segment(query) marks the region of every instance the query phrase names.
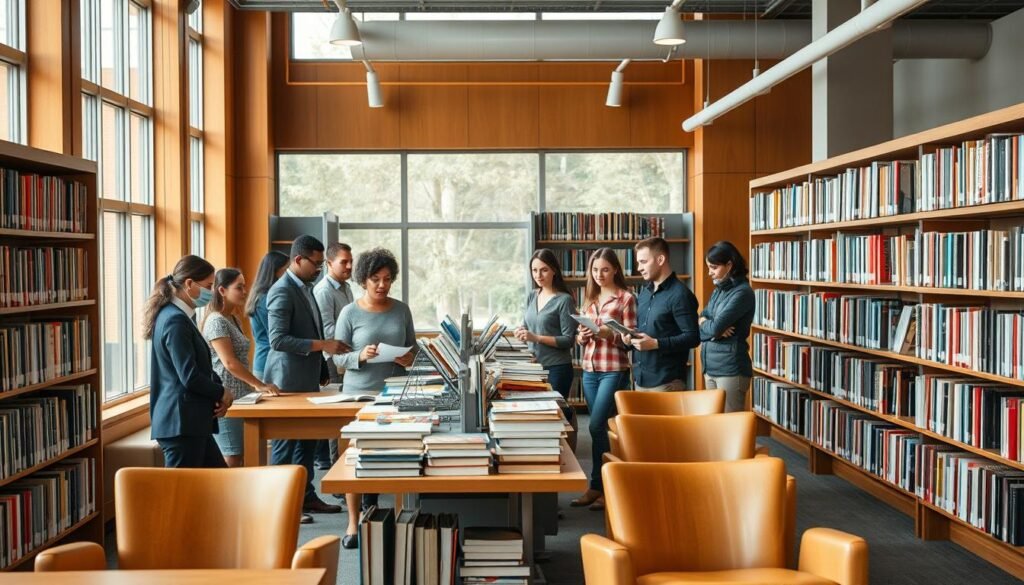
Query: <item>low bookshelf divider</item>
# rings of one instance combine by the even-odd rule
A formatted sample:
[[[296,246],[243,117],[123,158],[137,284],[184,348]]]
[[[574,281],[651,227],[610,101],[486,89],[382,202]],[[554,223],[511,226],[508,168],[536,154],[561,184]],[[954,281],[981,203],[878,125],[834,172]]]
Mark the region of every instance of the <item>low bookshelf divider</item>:
[[[750,274],[758,303],[751,343],[755,374],[752,402],[765,432],[808,455],[812,473],[835,473],[915,518],[915,533],[922,539],[950,539],[1019,578],[1024,576],[1024,367],[1024,103],[750,182]]]
[[[75,541],[103,542],[103,526],[96,502],[102,502],[102,451],[100,413],[102,393],[100,366],[100,297],[96,163],[0,140],[0,570],[31,570],[34,557],[48,546]]]

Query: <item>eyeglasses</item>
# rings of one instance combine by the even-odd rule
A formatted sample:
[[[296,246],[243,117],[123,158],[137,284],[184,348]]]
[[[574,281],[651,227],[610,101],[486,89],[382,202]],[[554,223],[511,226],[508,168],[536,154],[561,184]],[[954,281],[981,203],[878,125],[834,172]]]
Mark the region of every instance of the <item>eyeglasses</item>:
[[[324,261],[322,259],[318,264],[317,262],[313,262],[309,257],[300,255],[299,257],[313,264],[318,269],[322,269],[324,265]]]

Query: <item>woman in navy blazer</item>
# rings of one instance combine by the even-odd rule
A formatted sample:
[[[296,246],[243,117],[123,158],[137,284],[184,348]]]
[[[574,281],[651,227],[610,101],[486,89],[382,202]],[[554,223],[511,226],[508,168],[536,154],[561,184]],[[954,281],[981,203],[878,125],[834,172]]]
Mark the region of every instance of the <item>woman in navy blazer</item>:
[[[219,377],[214,373],[209,349],[194,320],[195,310],[208,304],[212,296],[211,286],[214,279],[214,268],[208,261],[190,254],[178,261],[172,273],[157,281],[146,304],[143,320],[144,338],[151,340],[151,382],[150,399],[151,433],[162,448],[166,467],[227,467],[213,436],[218,430],[217,417],[223,416],[233,400],[231,393],[224,388]]]

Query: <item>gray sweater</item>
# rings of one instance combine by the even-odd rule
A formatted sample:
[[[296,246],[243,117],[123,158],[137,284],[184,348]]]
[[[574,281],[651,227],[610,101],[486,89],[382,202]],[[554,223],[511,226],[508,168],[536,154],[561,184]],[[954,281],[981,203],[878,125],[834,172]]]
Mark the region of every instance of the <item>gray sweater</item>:
[[[355,302],[345,306],[340,313],[336,324],[334,338],[344,342],[352,347],[352,351],[334,356],[333,360],[337,367],[345,369],[343,393],[369,393],[374,394],[382,392],[386,377],[405,375],[405,368],[393,362],[387,363],[359,363],[359,354],[366,345],[382,343],[404,347],[409,346],[416,347],[416,339],[412,315],[408,305],[392,298],[392,306],[388,311],[379,313],[366,311]]]
[[[571,317],[574,311],[573,297],[566,293],[558,293],[546,303],[539,312],[537,308],[537,300],[540,289],[534,289],[529,295],[524,318],[526,328],[534,334],[555,337],[557,348],[538,343],[529,343],[530,348],[539,363],[544,366],[572,364],[571,348],[576,329],[576,323]]]

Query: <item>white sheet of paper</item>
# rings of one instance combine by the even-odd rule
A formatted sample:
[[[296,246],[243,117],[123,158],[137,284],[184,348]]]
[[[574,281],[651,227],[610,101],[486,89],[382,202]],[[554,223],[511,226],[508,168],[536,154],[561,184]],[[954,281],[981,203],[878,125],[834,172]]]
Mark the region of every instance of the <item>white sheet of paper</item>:
[[[379,343],[377,346],[378,355],[366,361],[369,363],[385,363],[392,362],[397,358],[403,356],[411,350],[411,346],[407,347],[400,347],[394,346],[384,343]]]
[[[312,397],[307,398],[308,401],[314,404],[325,404],[338,403],[346,401],[347,395],[340,393],[335,394],[325,394],[324,396]]]
[[[572,318],[587,328],[593,333],[596,334],[599,332],[599,328],[593,320],[588,317],[581,315],[571,315]]]

